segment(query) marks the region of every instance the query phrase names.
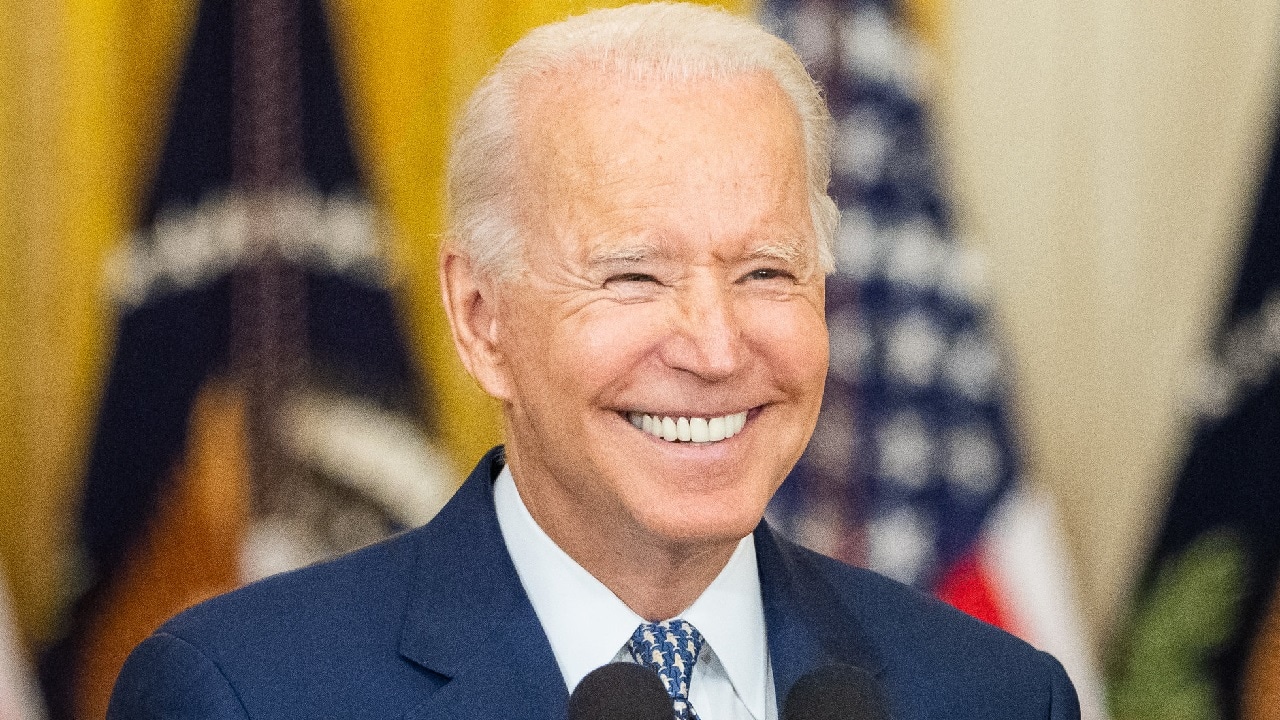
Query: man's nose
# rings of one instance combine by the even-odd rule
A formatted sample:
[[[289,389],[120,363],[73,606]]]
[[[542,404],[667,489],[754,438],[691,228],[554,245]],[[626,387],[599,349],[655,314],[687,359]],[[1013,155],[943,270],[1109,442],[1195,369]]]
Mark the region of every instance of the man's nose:
[[[733,300],[733,287],[707,278],[685,288],[677,294],[676,321],[674,331],[664,345],[664,360],[668,366],[689,372],[707,381],[723,380],[737,372],[742,364],[744,347],[742,327]]]

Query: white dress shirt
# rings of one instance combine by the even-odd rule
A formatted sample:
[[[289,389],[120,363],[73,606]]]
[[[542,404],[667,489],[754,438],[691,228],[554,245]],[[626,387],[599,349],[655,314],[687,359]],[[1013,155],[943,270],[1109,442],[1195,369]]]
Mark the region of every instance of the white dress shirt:
[[[646,621],[629,608],[618,597],[562,550],[532,518],[519,494],[509,468],[504,468],[496,481],[494,491],[497,515],[503,538],[523,586],[540,621],[570,692],[588,673],[603,664],[631,660],[626,646],[637,625]],[[777,720],[777,709],[753,538],[749,535],[741,540],[724,569],[693,604],[679,616],[697,627],[705,641],[690,682],[690,702],[701,720]]]

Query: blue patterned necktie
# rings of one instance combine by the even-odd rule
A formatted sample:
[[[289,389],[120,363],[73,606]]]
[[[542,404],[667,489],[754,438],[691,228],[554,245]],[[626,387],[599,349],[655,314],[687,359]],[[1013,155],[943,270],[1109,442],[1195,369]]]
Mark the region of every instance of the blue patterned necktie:
[[[656,623],[644,623],[637,627],[628,644],[628,650],[636,662],[657,672],[673,702],[674,720],[699,720],[689,701],[689,685],[695,663],[704,643],[704,639],[694,626],[685,620],[677,618]]]

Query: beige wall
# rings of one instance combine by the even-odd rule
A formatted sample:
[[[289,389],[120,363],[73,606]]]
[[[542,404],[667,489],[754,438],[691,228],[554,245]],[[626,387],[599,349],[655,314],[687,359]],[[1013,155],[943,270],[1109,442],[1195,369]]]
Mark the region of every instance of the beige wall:
[[[1178,399],[1228,289],[1257,173],[1265,155],[1280,53],[1280,7],[1270,0],[950,0],[942,33],[938,116],[963,238],[986,254],[996,311],[1013,355],[1019,416],[1032,478],[1057,496],[1074,554],[1082,605],[1098,645],[1105,645],[1162,510],[1169,479],[1181,460],[1186,427]]]

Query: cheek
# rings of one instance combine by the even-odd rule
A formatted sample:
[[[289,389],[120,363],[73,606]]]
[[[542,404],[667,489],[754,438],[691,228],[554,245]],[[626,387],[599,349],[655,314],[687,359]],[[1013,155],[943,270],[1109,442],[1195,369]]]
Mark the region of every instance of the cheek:
[[[537,386],[525,382],[527,392],[547,393],[547,382],[573,395],[591,395],[627,380],[634,369],[661,340],[663,323],[661,314],[649,306],[611,306],[598,309],[587,308],[569,317],[558,317],[549,308],[526,313],[519,332],[520,340],[513,344],[522,347],[522,355],[512,363],[521,368],[526,380],[536,378]]]
[[[664,317],[655,303],[646,305],[612,306],[574,318],[559,329],[558,351],[565,356],[574,373],[607,382],[610,376],[623,374],[639,363],[660,343],[664,333]]]
[[[752,343],[767,360],[770,369],[777,381],[798,391],[815,389],[820,393],[826,377],[828,362],[828,335],[823,314],[815,311],[808,303],[791,302],[775,303],[757,305],[748,315]]]
[[[557,329],[553,314],[546,307],[531,307],[534,303],[513,303],[510,313],[504,317],[500,335],[500,348],[503,362],[513,394],[507,400],[517,407],[527,407],[545,393],[549,380],[561,371],[553,354],[557,348],[555,336]]]

